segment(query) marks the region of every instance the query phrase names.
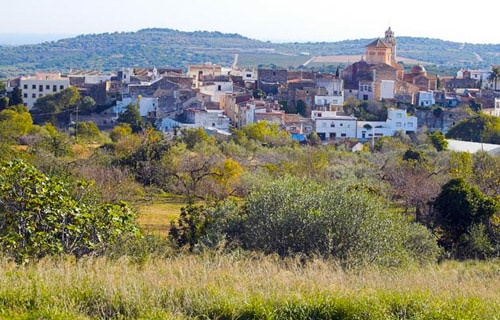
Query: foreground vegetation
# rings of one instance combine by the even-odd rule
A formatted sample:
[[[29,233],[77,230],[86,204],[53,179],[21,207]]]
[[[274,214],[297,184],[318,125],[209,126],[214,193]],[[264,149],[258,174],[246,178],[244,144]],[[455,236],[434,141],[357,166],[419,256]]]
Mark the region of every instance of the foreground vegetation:
[[[78,261],[70,259],[45,259],[28,266],[17,266],[2,259],[0,271],[0,317],[12,319],[102,319],[106,318],[129,319],[315,319],[492,319],[500,317],[500,265],[499,261],[459,263],[454,262],[402,270],[368,268],[348,271],[342,270],[335,262],[315,259],[304,262],[299,259],[281,259],[274,256],[250,255],[235,252],[230,254],[173,255],[169,257],[150,259],[140,264],[131,262],[125,256],[115,261],[102,258],[89,258]]]

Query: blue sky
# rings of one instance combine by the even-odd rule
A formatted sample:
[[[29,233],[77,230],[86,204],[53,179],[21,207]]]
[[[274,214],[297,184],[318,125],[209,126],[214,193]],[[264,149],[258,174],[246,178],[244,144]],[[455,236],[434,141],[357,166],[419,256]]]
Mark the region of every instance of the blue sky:
[[[386,27],[391,26],[396,36],[426,37],[459,42],[500,44],[500,36],[498,20],[499,5],[492,1],[480,0],[469,2],[467,8],[457,2],[422,0],[413,2],[391,0],[374,1],[364,0],[352,1],[318,0],[299,1],[289,0],[147,0],[87,0],[83,1],[59,0],[24,0],[13,4],[4,12],[0,33],[9,34],[46,34],[72,35],[95,33],[130,31],[153,27],[178,29],[184,31],[206,30],[240,34],[253,39],[281,42],[286,41],[334,41],[383,37]]]

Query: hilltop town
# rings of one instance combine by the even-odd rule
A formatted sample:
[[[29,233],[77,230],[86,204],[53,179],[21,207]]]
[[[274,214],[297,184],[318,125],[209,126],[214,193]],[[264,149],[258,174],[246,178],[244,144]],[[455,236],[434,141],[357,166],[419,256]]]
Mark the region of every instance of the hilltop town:
[[[393,136],[398,130],[410,135],[425,126],[428,130],[446,132],[459,121],[470,116],[462,107],[466,106],[493,115],[500,116],[500,95],[499,66],[491,66],[491,70],[474,70],[460,69],[454,77],[429,74],[423,65],[415,64],[408,73],[398,61],[397,50],[397,39],[390,27],[383,37],[365,45],[365,56],[332,74],[303,70],[288,70],[280,67],[247,69],[238,67],[236,55],[232,66],[215,65],[210,63],[189,66],[187,72],[176,68],[146,67],[124,67],[114,72],[105,73],[97,71],[72,70],[67,74],[40,72],[32,76],[22,76],[8,80],[4,95],[11,98],[15,92],[22,97],[23,104],[32,112],[42,108],[39,98],[65,90],[71,87],[76,88],[83,97],[89,97],[95,107],[89,110],[73,110],[69,122],[61,124],[67,127],[76,121],[92,121],[102,130],[112,129],[117,123],[117,118],[131,104],[137,107],[142,118],[166,134],[172,134],[180,128],[202,127],[209,132],[230,135],[231,127],[238,128],[263,120],[274,123],[291,134],[294,139],[304,142],[313,131],[325,142],[346,139],[366,140],[374,137]]]

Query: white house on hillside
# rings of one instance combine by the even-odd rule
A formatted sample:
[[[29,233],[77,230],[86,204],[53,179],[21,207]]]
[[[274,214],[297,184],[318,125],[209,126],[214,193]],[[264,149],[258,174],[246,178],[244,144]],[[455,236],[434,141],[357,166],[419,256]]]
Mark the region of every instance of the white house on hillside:
[[[418,106],[429,107],[435,104],[434,93],[434,92],[430,90],[428,91],[419,91],[417,95],[417,104]]]
[[[350,116],[338,116],[336,111],[324,111],[314,110],[312,112],[311,119],[313,120],[315,131],[322,140],[334,139],[339,138],[356,138],[356,128],[357,118]]]
[[[405,133],[414,133],[417,129],[417,117],[413,116],[409,116],[406,114],[406,110],[398,109],[388,109],[388,117],[386,121],[357,121],[357,139],[366,139],[374,137],[393,136],[397,131],[401,131]]]
[[[22,91],[24,104],[29,110],[32,109],[37,99],[41,97],[59,92],[70,87],[70,83],[68,77],[63,77],[58,73],[38,73],[34,76],[28,77],[20,77],[20,88]]]

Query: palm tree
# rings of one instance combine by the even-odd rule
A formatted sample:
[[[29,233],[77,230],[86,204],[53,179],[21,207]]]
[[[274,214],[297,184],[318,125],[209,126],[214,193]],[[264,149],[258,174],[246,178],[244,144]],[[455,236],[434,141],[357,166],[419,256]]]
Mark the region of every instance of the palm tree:
[[[493,66],[489,76],[488,75],[488,80],[492,82],[493,82],[493,90],[498,90],[497,87],[497,83],[500,78],[500,66]]]

